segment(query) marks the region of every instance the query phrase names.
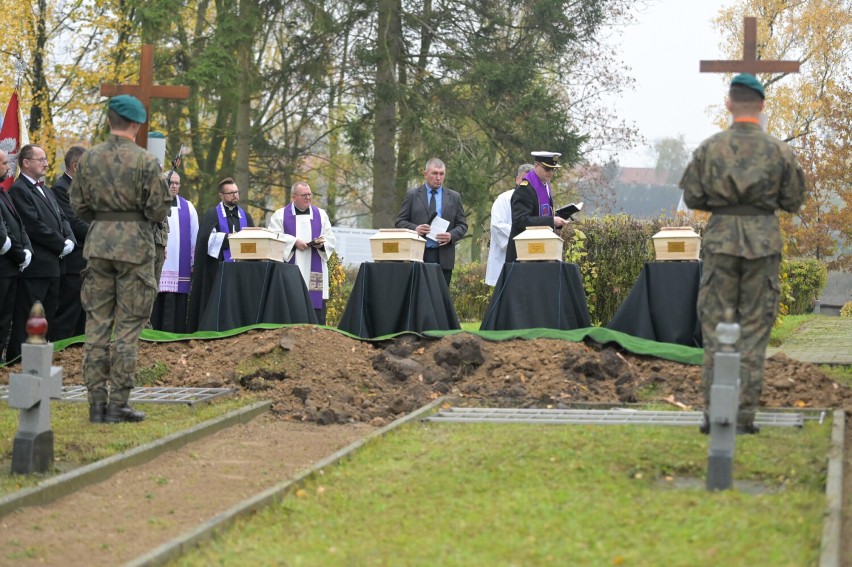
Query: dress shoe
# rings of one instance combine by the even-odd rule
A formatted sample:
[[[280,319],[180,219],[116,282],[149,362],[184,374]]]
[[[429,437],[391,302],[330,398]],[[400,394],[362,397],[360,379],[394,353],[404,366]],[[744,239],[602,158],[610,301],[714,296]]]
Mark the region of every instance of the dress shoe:
[[[142,422],[145,418],[145,414],[142,412],[134,409],[126,403],[122,404],[110,403],[108,406],[106,411],[105,422],[110,423],[135,422]]]
[[[95,402],[89,405],[89,421],[92,423],[104,423],[105,421],[107,406],[106,402]]]

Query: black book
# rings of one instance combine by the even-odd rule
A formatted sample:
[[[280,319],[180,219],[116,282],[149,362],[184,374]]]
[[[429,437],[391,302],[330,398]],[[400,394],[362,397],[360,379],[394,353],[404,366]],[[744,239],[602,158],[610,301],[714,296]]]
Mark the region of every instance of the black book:
[[[580,211],[583,207],[583,202],[578,203],[571,203],[565,206],[555,210],[555,215],[567,220],[571,220],[572,215]]]

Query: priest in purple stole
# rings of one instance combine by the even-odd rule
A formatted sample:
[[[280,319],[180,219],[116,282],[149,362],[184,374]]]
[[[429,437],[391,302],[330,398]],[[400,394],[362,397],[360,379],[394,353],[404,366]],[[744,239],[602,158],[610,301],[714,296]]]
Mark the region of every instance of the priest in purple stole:
[[[512,218],[512,225],[506,255],[506,262],[513,262],[518,258],[514,238],[531,226],[548,226],[557,230],[566,224],[566,220],[554,215],[552,192],[550,185],[550,181],[556,169],[561,167],[558,163],[558,159],[562,154],[554,152],[537,151],[531,153],[535,158],[534,167],[521,181],[516,188],[511,200]]]
[[[180,189],[180,176],[175,172],[167,172],[163,175],[169,180],[169,191],[174,200],[168,220],[169,229],[165,260],[159,283],[159,292],[155,301],[151,319],[152,329],[175,333],[187,333],[186,319],[192,269],[199,226],[197,214],[194,205],[178,194]]]
[[[286,247],[284,253],[284,260],[298,267],[307,287],[319,324],[326,325],[326,304],[329,297],[329,283],[327,261],[335,249],[336,239],[326,212],[312,204],[312,190],[306,182],[296,182],[291,189],[291,203],[275,211],[270,220],[268,228],[284,235]]]
[[[197,332],[199,322],[207,305],[219,262],[231,261],[229,241],[226,235],[238,232],[243,228],[255,226],[252,218],[248,212],[238,206],[239,198],[239,190],[235,181],[231,177],[221,180],[218,186],[218,192],[221,202],[207,210],[200,223],[195,250],[187,322],[187,333]]]

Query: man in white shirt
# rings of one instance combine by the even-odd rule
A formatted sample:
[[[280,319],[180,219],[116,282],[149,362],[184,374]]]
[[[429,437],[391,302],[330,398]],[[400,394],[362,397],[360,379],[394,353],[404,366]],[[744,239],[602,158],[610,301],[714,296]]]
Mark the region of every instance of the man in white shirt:
[[[485,279],[486,284],[492,287],[496,285],[505,262],[509,236],[512,224],[512,216],[511,199],[514,192],[514,188],[500,194],[492,205],[490,227],[490,242]],[[534,168],[533,164],[523,164],[518,170],[515,180],[517,186],[528,172]]]
[[[335,249],[336,239],[326,212],[312,204],[312,190],[307,182],[296,182],[291,189],[291,203],[275,211],[269,222],[268,228],[284,235],[285,243],[284,260],[299,267],[302,277],[306,284],[319,324],[326,324],[326,308],[329,295],[329,286],[327,260]]]

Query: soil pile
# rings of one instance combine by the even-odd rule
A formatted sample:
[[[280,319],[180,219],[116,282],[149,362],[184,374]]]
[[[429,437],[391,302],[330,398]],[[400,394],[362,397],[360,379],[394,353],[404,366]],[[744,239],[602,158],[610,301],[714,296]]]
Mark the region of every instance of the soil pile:
[[[492,342],[464,333],[436,340],[409,335],[380,343],[362,342],[323,328],[304,326],[281,329],[251,331],[231,338],[209,341],[194,340],[171,343],[140,342],[139,367],[144,377],[148,368],[164,375],[149,385],[180,387],[228,387],[261,393],[273,402],[273,412],[282,419],[325,424],[359,422],[382,425],[445,394],[455,395],[463,405],[502,407],[564,407],[578,402],[619,403],[662,401],[688,409],[702,408],[701,367],[630,354],[616,346],[545,339]],[[852,389],[835,382],[817,366],[798,362],[779,354],[767,360],[762,407],[852,408]],[[54,364],[64,367],[65,384],[81,384],[82,347],[76,346],[55,354]]]

